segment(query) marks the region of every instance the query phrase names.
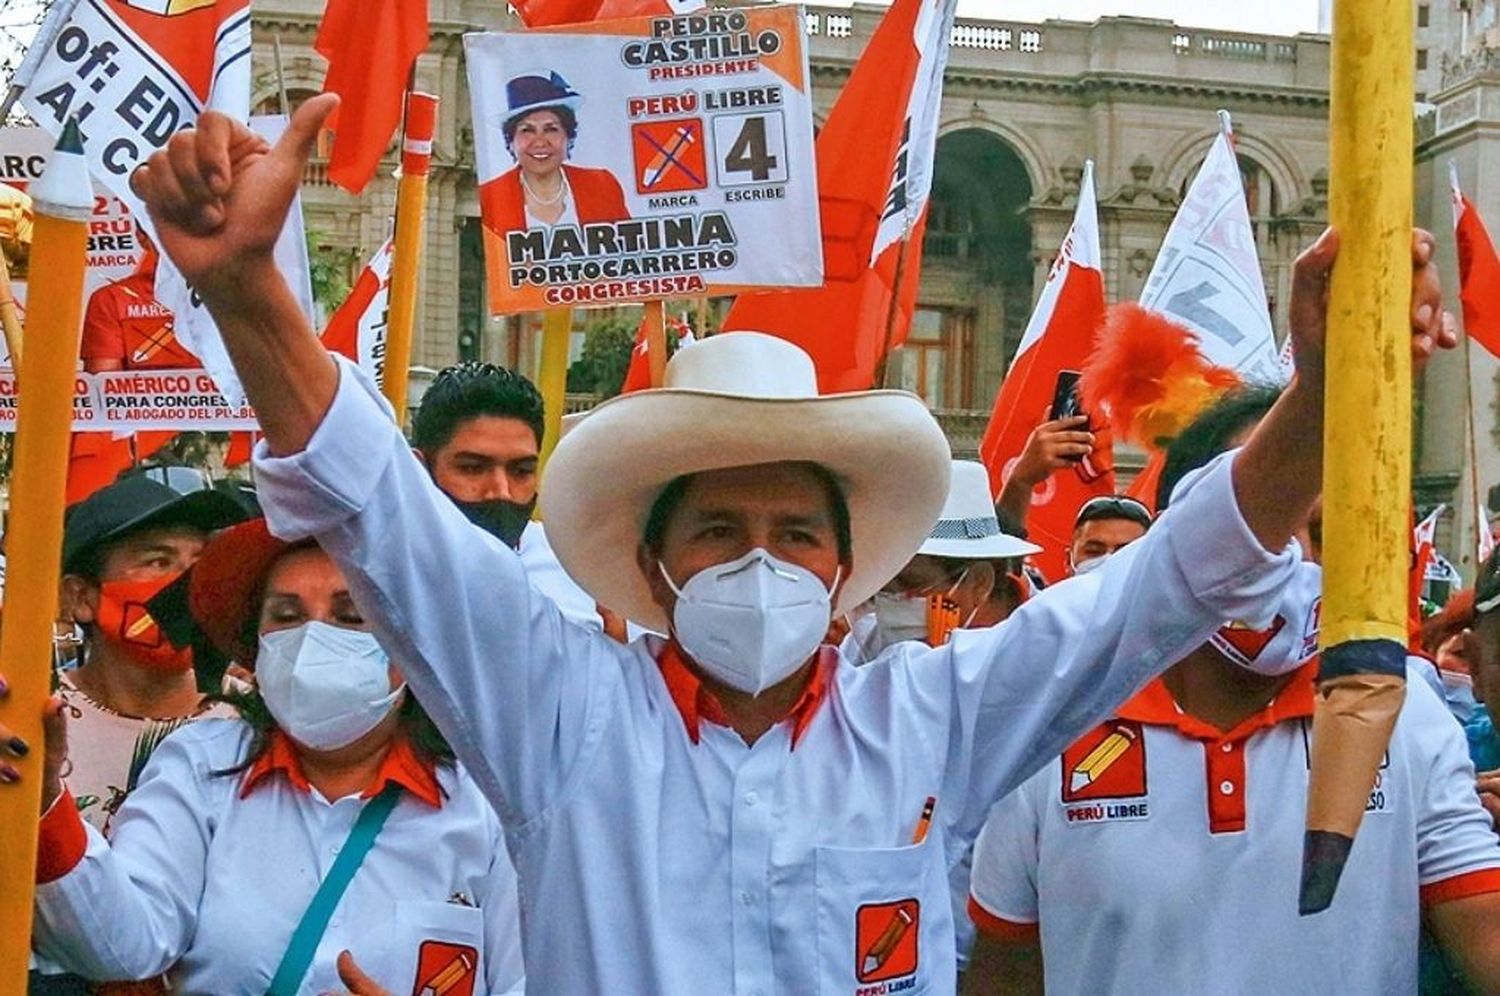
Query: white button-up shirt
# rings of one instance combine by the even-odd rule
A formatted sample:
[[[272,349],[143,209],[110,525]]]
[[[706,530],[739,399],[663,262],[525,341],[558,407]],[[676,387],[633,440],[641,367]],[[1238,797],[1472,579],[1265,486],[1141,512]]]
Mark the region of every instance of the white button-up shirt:
[[[355,794],[329,803],[315,789],[298,787],[280,772],[259,779],[247,794],[245,776],[225,772],[244,763],[250,727],[237,720],[212,719],[195,722],[167,737],[152,756],[137,787],[117,814],[110,843],[88,826],[86,849],[78,863],[60,877],[37,886],[33,943],[40,954],[71,971],[95,980],[150,978],[170,969],[175,989],[189,994],[264,994],[312,897],[332,866],[366,800]],[[471,779],[455,766],[438,766],[435,773],[442,795],[439,809],[405,791],[340,899],[301,986],[303,992],[343,992],[334,962],[347,947],[363,969],[397,992],[462,956],[470,960],[460,993],[519,992],[522,983],[515,876],[501,843],[498,821]],[[56,847],[59,813],[49,813],[42,832],[44,866]]]
[[[362,611],[500,815],[521,881],[523,936],[530,988],[546,994],[795,994],[953,993],[954,937],[946,874],[949,842],[976,834],[990,806],[1154,675],[1229,619],[1263,620],[1297,560],[1294,548],[1273,557],[1260,547],[1237,511],[1227,459],[1202,477],[1156,528],[1096,573],[1049,589],[992,631],[962,631],[940,650],[902,646],[862,669],[835,659],[825,699],[792,745],[792,723],[781,723],[749,746],[728,728],[703,723],[695,743],[656,663],[662,644],[649,638],[626,646],[566,623],[551,601],[534,593],[516,556],[475,529],[431,483],[366,379],[344,363],[337,397],[305,451],[286,458],[257,453],[259,495],[275,534],[316,537],[342,567]],[[926,798],[937,799],[930,833],[914,842]]]

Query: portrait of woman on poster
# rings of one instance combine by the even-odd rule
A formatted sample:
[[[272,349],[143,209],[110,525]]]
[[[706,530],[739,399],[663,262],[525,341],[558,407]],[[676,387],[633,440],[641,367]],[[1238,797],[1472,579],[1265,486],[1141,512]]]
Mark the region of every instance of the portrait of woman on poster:
[[[506,84],[507,115],[501,126],[506,146],[517,166],[480,186],[484,219],[498,234],[532,228],[620,221],[629,217],[622,188],[610,171],[567,163],[578,135],[577,109],[584,99],[558,73],[516,76]]]

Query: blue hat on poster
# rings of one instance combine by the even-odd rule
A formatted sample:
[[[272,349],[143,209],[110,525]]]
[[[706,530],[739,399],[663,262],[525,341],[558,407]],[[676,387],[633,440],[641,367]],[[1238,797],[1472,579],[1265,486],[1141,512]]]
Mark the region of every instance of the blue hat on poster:
[[[555,71],[547,75],[531,74],[516,77],[507,82],[506,89],[508,108],[506,122],[514,120],[536,110],[561,106],[575,112],[583,100],[582,96],[571,88],[567,81]]]

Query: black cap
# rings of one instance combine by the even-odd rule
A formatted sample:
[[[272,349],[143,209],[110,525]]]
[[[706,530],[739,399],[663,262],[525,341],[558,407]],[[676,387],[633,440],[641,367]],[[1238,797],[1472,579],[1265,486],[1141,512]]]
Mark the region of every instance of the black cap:
[[[76,573],[88,558],[104,544],[146,528],[182,525],[213,531],[245,520],[250,517],[242,502],[215,488],[206,474],[188,467],[156,467],[127,472],[112,484],[71,507],[66,516],[62,557],[63,573]]]

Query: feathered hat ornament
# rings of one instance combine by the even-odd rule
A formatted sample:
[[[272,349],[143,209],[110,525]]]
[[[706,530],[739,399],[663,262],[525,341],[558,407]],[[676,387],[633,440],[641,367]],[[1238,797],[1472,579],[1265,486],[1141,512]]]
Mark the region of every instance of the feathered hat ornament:
[[[1160,313],[1148,310],[1135,303],[1120,303],[1108,309],[1093,351],[1081,372],[1080,393],[1086,410],[1105,412],[1115,436],[1152,449],[1162,450],[1208,406],[1242,382],[1232,370],[1210,363],[1199,349],[1197,335]]]

